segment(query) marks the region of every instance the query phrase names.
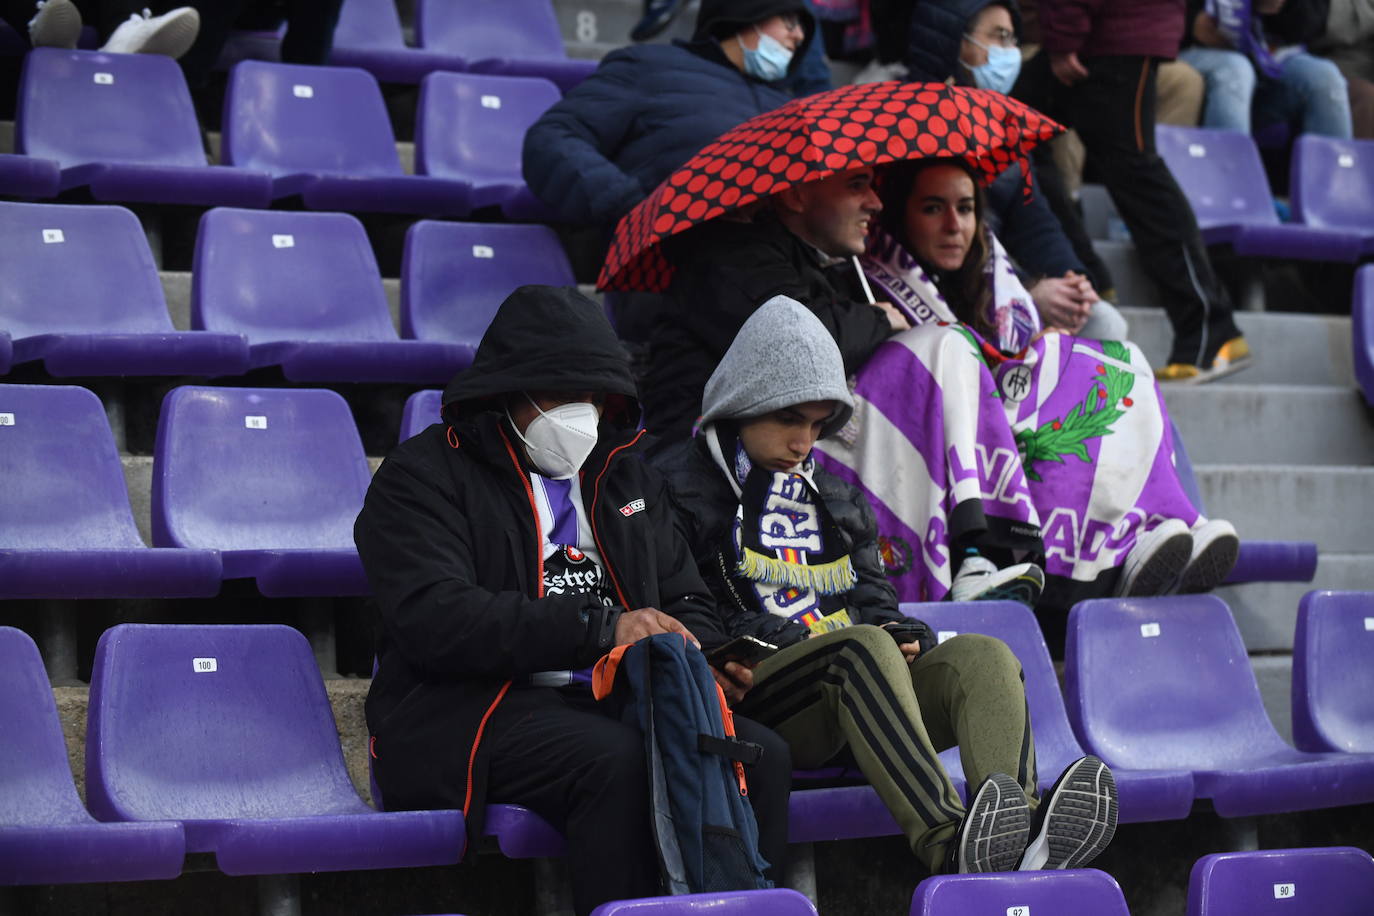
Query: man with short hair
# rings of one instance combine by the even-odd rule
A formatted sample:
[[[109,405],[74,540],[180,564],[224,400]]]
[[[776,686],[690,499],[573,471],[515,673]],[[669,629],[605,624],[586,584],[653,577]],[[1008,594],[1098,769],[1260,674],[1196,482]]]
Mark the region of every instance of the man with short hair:
[[[673,615],[710,622],[715,606],[678,531],[661,477],[638,456],[638,408],[627,356],[598,305],[572,289],[525,285],[506,298],[482,340],[471,367],[456,376],[445,392],[442,420],[396,448],[377,471],[355,526],[355,542],[381,610],[378,664],[366,704],[375,778],[387,809],[462,808],[472,839],[480,838],[486,802],[522,804],[549,821],[566,836],[575,908],[583,916],[604,901],[654,895],[660,886],[642,734],[592,698],[586,669],[614,647],[667,631],[696,639]],[[779,736],[745,719],[735,718],[738,736],[763,747],[762,760],[748,770],[762,853],[779,876],[785,853],[790,756]]]

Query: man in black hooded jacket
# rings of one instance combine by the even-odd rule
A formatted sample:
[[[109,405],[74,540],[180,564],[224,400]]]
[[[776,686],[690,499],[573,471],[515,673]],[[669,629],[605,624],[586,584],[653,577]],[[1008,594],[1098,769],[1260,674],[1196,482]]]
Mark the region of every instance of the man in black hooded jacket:
[[[462,808],[471,837],[480,837],[485,802],[524,804],[565,833],[576,912],[586,914],[602,901],[651,895],[658,891],[658,867],[652,833],[643,736],[592,701],[582,671],[612,648],[655,633],[688,631],[673,615],[709,622],[715,605],[675,524],[662,479],[637,454],[635,387],[626,355],[600,308],[575,290],[525,285],[507,297],[483,338],[471,367],[455,377],[444,394],[442,421],[397,447],[379,468],[355,526],[355,541],[382,613],[377,669],[366,706],[376,780],[387,809]],[[777,878],[785,851],[790,759],[785,743],[768,729],[736,717],[738,735],[765,748],[761,763],[748,769],[762,852]]]

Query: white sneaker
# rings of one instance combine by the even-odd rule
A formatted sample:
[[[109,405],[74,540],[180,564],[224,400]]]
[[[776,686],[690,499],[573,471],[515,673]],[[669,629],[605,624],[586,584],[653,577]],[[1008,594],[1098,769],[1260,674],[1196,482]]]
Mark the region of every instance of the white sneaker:
[[[159,16],[153,17],[148,9],[144,9],[141,15],[133,14],[113,32],[106,43],[100,50],[106,53],[139,53],[163,55],[175,59],[185,54],[193,44],[198,34],[201,18],[195,8],[182,7]]]
[[[949,599],[956,602],[987,600],[1015,600],[1032,608],[1044,587],[1044,574],[1039,566],[1028,562],[1000,569],[990,560],[978,554],[973,554],[965,558],[951,586]]]
[[[79,11],[71,0],[38,0],[36,15],[28,22],[28,30],[31,44],[35,47],[51,47],[69,49],[76,48],[82,25],[82,19]]]
[[[1191,531],[1193,545],[1190,559],[1181,577],[1178,589],[1180,593],[1198,593],[1210,591],[1222,583],[1229,574],[1237,561],[1240,542],[1233,525],[1227,521],[1219,519],[1211,519]]]
[[[1139,535],[1123,566],[1117,595],[1131,597],[1141,597],[1167,594],[1175,588],[1193,553],[1193,538],[1186,523],[1179,519],[1168,519],[1153,529]]]

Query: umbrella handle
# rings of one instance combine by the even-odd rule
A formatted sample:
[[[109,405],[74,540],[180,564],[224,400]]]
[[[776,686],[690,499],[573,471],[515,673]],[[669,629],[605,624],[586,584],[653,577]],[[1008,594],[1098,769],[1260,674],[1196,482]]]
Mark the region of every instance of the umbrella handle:
[[[866,277],[860,264],[858,256],[856,255],[851,258],[865,295],[869,304],[876,304],[876,301]]]

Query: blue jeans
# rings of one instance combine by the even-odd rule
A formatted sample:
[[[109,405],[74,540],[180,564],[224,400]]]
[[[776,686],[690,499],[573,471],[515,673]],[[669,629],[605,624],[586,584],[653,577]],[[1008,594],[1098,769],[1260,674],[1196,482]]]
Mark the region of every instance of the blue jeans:
[[[1180,58],[1200,72],[1207,84],[1202,126],[1252,132],[1252,119],[1260,127],[1279,122],[1298,125],[1301,132],[1350,139],[1353,132],[1345,78],[1331,61],[1301,51],[1285,59],[1278,79],[1259,77],[1248,58],[1236,51],[1192,46],[1180,52]]]

